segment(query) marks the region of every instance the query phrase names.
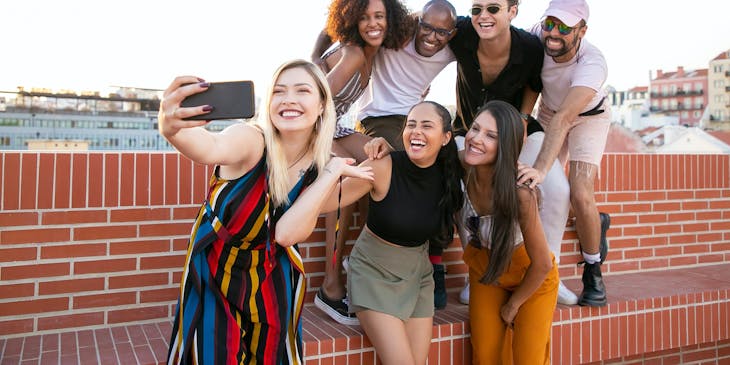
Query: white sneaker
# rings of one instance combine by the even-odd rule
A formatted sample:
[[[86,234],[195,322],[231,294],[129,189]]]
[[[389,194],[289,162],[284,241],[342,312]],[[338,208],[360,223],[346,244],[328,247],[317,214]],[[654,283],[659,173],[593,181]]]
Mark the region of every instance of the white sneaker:
[[[559,281],[558,296],[557,300],[558,304],[569,305],[576,305],[578,302],[578,297],[569,289],[564,285],[562,281]]]
[[[342,262],[343,268],[346,274],[349,274],[349,256],[345,256],[342,258]]]
[[[465,285],[461,291],[459,297],[459,302],[463,304],[468,305],[469,303],[469,291],[470,286],[468,280]]]

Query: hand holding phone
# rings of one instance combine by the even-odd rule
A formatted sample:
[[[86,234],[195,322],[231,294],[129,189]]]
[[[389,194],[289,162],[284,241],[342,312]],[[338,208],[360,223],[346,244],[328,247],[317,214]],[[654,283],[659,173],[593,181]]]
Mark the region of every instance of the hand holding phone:
[[[230,82],[216,82],[210,83],[206,91],[191,95],[184,99],[181,104],[182,107],[192,107],[206,105],[210,105],[214,109],[210,112],[183,119],[186,120],[208,120],[231,119],[247,119],[253,117],[255,112],[254,90],[252,81],[234,81]]]

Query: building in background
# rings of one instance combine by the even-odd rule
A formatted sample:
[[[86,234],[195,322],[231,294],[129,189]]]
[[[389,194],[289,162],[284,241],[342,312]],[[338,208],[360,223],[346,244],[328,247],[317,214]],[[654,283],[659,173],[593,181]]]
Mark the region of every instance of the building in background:
[[[721,53],[710,61],[708,72],[708,104],[709,114],[707,123],[704,127],[710,129],[730,129],[730,49]]]
[[[47,89],[34,89],[26,92],[22,86],[16,92],[0,91],[0,149],[11,150],[40,149],[137,150],[171,150],[169,143],[159,135],[157,128],[157,117],[162,91],[127,87],[115,87],[114,91],[103,97],[99,92],[52,91]],[[221,120],[205,125],[208,130],[217,131],[241,120]]]
[[[707,97],[708,69],[685,71],[681,65],[676,72],[665,72],[658,70],[655,77],[650,82],[650,111],[655,114],[679,117],[679,125],[692,126],[699,126],[704,112],[707,106]]]

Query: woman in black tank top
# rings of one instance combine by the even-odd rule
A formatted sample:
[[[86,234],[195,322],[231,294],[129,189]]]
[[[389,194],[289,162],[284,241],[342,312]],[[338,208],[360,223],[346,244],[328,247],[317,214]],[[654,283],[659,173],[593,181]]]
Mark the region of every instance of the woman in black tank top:
[[[442,105],[428,101],[415,105],[409,112],[402,137],[406,150],[375,160],[367,160],[361,166],[371,166],[375,180],[348,178],[341,182],[341,205],[347,205],[368,194],[370,198],[370,216],[350,255],[348,279],[348,295],[351,310],[355,312],[383,364],[425,364],[429,351],[433,321],[433,287],[432,266],[428,258],[427,242],[434,241],[449,244],[454,234],[454,214],[462,205],[463,196],[460,187],[462,172],[451,130],[451,115]],[[313,207],[322,207],[323,212],[337,209],[339,189],[332,189],[336,184],[334,180],[331,186],[312,185],[299,199],[311,199]],[[319,210],[312,209],[311,215],[315,216]]]

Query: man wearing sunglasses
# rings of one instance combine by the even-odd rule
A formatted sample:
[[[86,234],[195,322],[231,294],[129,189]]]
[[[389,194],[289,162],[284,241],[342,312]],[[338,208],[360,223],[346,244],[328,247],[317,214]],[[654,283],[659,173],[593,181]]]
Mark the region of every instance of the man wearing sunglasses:
[[[594,183],[603,153],[610,124],[610,110],[605,104],[605,93],[603,86],[607,76],[607,64],[600,50],[585,40],[589,10],[586,0],[552,0],[539,27],[532,29],[543,41],[545,54],[542,76],[543,89],[537,119],[545,130],[544,140],[533,164],[537,174],[531,177],[533,186],[542,183],[543,187],[561,184],[559,176],[552,177],[546,170],[558,159],[563,165],[570,159],[568,181],[570,189],[563,197],[545,193],[544,205],[561,210],[557,217],[568,216],[569,204],[562,204],[567,196],[575,214],[575,225],[585,263],[582,278],[583,290],[578,300],[579,305],[604,306],[607,302],[600,266],[607,253],[606,231],[611,223],[608,214],[598,212],[594,195]]]
[[[509,103],[523,113],[530,114],[542,88],[540,76],[543,58],[543,50],[538,38],[527,32],[512,26],[510,21],[518,14],[518,0],[474,0],[470,9],[471,17],[460,17],[457,23],[457,34],[448,42],[457,59],[457,115],[454,121],[454,128],[456,135],[463,136],[472,124],[476,111],[489,100],[501,100]]]

